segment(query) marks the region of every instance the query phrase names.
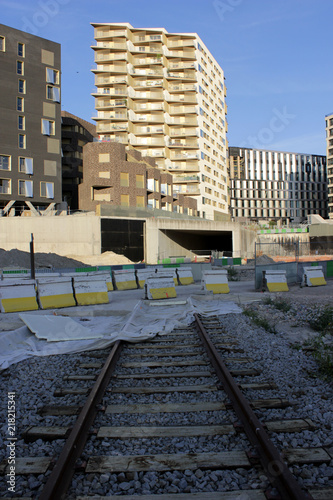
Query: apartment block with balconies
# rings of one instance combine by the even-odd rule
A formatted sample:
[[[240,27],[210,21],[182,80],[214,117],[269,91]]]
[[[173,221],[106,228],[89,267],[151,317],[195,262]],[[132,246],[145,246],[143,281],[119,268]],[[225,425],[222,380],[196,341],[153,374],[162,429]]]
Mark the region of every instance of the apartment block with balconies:
[[[319,214],[322,218],[327,218],[327,181],[326,160],[325,156],[275,151],[248,149],[229,147],[229,171],[230,181],[231,215],[236,218],[246,218],[257,222],[271,220],[286,223],[292,222],[299,223],[306,221],[309,214]]]
[[[153,157],[158,168],[173,175],[174,194],[195,198],[201,216],[218,220],[228,217],[227,178],[227,131],[224,76],[222,69],[196,33],[169,33],[164,29],[136,29],[129,24],[93,23],[96,43],[93,47],[96,65],[93,70],[96,88],[92,94],[95,98],[97,133],[102,141],[115,141],[140,151],[143,156]]]
[[[35,213],[37,207],[43,210],[62,201],[61,180],[61,126],[60,83],[61,73],[59,44],[0,24],[0,112],[1,116],[0,127],[0,215],[20,215],[27,211]]]
[[[327,172],[328,194],[328,214],[330,219],[333,219],[333,113],[326,116],[326,139],[327,161]]]

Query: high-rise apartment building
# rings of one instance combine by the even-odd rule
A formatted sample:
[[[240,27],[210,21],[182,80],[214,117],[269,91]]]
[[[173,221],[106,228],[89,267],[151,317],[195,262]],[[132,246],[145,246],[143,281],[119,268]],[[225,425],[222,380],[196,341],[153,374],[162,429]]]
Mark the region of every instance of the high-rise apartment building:
[[[92,70],[95,75],[96,90],[93,94],[95,100],[97,131],[101,140],[118,142],[136,149],[144,156],[152,156],[159,168],[173,174],[174,194],[195,197],[200,215],[206,218],[220,220],[228,217],[226,114],[224,75],[222,69],[197,34],[169,33],[164,29],[137,29],[128,24],[93,23],[96,45],[92,47],[95,52],[96,68]]]
[[[232,217],[242,217],[249,218],[255,221],[266,220],[272,220],[286,222],[302,222],[311,214],[317,214],[327,219],[327,184],[326,161],[325,156],[253,149],[246,149],[235,147],[229,147],[229,173],[230,179],[231,213]]]
[[[333,219],[333,113],[326,116],[326,140],[327,162],[327,170],[328,192],[328,206],[329,218]]]
[[[2,215],[18,213],[29,206],[32,211],[36,207],[45,208],[52,203],[60,203],[62,199],[61,186],[61,134],[60,81],[61,76],[60,63],[60,45],[53,42],[0,24],[0,138],[0,211]]]

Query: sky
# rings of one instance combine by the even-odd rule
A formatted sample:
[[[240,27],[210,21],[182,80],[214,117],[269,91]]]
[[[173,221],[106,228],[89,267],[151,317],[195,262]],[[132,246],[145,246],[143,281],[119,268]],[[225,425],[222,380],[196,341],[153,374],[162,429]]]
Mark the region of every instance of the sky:
[[[127,22],[137,28],[165,28],[169,33],[182,32],[197,33],[223,69],[227,91],[228,146],[249,147],[312,154],[326,155],[325,124],[325,115],[333,113],[333,72],[331,39],[333,11],[333,0],[170,0],[163,2],[146,0],[0,0],[0,23],[60,43],[62,58],[62,109],[89,121],[95,116],[94,99],[91,94],[94,90],[94,76],[91,70],[94,66],[94,30],[90,23]]]

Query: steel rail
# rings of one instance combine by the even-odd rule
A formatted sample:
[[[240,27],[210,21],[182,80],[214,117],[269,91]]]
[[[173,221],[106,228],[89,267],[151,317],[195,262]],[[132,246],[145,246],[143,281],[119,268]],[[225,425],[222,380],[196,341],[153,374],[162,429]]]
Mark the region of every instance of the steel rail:
[[[216,371],[217,375],[230,399],[233,407],[241,423],[248,438],[255,450],[272,486],[276,488],[283,500],[313,500],[313,497],[302,489],[288,468],[281,455],[270,439],[264,427],[255,414],[249,403],[242,393],[212,342],[201,321],[198,314],[194,314],[200,337],[206,347],[207,352]]]
[[[84,447],[89,434],[89,430],[94,420],[98,410],[97,406],[100,402],[114,370],[123,346],[123,341],[116,341],[87,399],[87,400],[80,413],[52,471],[40,495],[39,500],[60,500],[64,499],[68,488],[75,470],[75,465]]]

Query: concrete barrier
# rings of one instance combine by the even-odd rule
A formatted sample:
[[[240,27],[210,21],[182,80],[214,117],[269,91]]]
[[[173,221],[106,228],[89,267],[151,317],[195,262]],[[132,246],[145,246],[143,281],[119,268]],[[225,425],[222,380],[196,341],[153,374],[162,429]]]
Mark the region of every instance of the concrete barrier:
[[[36,284],[34,280],[24,279],[15,281],[11,279],[0,282],[0,302],[1,312],[5,313],[8,312],[15,312],[33,310],[38,310],[38,304],[36,298]]]
[[[85,276],[80,275],[73,278],[73,284],[76,301],[78,305],[82,305],[103,304],[109,302],[107,285],[106,284],[106,277],[105,273],[101,274],[95,273],[97,274],[89,274]]]
[[[213,292],[213,294],[229,293],[229,287],[228,283],[227,270],[223,270],[219,271],[204,271],[202,275],[202,282],[204,289],[208,292]]]
[[[39,302],[41,309],[69,307],[76,306],[76,304],[73,292],[72,279],[71,277],[52,277],[38,278],[37,281],[37,290]]]
[[[137,283],[136,279],[135,270],[130,269],[132,270],[119,270],[113,271],[113,274],[117,290],[124,290],[137,289]]]
[[[157,267],[156,270],[156,277],[161,277],[159,278],[168,277],[172,277],[175,286],[179,285],[178,284],[178,278],[176,272],[176,268],[165,269]]]
[[[303,274],[302,285],[309,286],[315,286],[326,285],[325,276],[324,278],[323,270],[322,266],[313,266],[309,267],[304,267],[303,270]]]
[[[286,275],[287,275],[287,270],[264,270],[263,273],[263,287],[271,292],[289,291]]]
[[[145,286],[146,290],[146,295],[148,299],[162,299],[173,298],[177,297],[174,280],[172,275],[167,276],[153,277],[147,278]]]
[[[194,283],[194,280],[191,268],[189,267],[185,267],[183,268],[181,267],[176,269],[176,274],[177,272],[178,279],[181,285],[188,285]]]
[[[146,268],[148,269],[138,269],[136,272],[137,278],[138,280],[139,288],[144,288],[145,283],[147,278],[154,277],[155,275],[155,268],[150,268],[152,269]]]

